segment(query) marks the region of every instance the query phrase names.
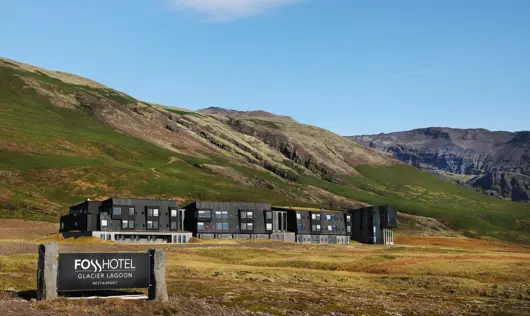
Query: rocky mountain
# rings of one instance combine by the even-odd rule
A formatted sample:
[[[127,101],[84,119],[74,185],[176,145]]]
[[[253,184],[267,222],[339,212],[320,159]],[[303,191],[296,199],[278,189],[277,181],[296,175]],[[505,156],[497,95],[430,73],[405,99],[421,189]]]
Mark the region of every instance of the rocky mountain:
[[[499,131],[491,131],[483,129],[460,129],[431,127],[402,132],[373,135],[352,136],[348,138],[360,144],[379,150],[413,166],[433,173],[462,185],[472,187],[479,191],[490,195],[518,201],[530,201],[530,131],[511,132]]]
[[[253,117],[274,118],[287,120],[294,121],[294,119],[290,117],[276,114],[265,111],[260,110],[248,111],[241,111],[228,109],[217,107],[210,107],[198,110],[197,112],[205,114],[209,114],[226,116],[235,117],[243,117],[241,116]]]
[[[274,205],[308,206],[340,209],[357,207],[369,204],[393,204],[405,213],[435,218],[446,227],[471,235],[486,235],[503,239],[530,243],[530,204],[515,203],[486,196],[439,179],[370,148],[358,144],[325,129],[299,123],[292,119],[263,112],[239,112],[220,108],[196,111],[148,103],[84,78],[63,72],[56,72],[0,58],[0,189],[0,217],[18,217],[56,220],[58,216],[67,211],[67,206],[85,199],[103,199],[113,196],[177,199],[181,205],[195,199],[203,200],[268,202]]]

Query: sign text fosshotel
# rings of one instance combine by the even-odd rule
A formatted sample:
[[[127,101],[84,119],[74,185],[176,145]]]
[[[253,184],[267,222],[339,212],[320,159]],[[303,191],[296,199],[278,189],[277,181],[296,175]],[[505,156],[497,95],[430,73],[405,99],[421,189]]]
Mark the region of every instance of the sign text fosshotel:
[[[58,291],[68,291],[128,288],[140,288],[149,286],[149,253],[80,253],[76,254],[59,254]]]

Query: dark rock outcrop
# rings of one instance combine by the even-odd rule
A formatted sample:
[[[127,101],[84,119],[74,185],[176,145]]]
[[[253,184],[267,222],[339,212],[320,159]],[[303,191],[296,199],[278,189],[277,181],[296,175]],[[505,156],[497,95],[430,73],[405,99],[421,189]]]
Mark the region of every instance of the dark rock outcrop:
[[[451,180],[462,185],[474,187],[479,191],[489,195],[501,197],[518,201],[530,201],[530,131],[511,132],[499,131],[491,131],[483,129],[459,129],[430,127],[408,131],[385,134],[356,136],[346,137],[363,145],[379,150],[418,168],[438,174],[442,173],[443,178]]]

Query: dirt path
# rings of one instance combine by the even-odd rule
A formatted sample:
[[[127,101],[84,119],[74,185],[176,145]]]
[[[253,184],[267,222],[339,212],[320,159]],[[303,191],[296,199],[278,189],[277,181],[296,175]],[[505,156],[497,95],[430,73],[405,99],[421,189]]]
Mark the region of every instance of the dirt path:
[[[161,173],[155,170],[158,168],[160,168],[167,165],[179,160],[180,160],[179,158],[175,157],[170,157],[170,160],[167,162],[158,166],[151,168],[149,169],[155,173],[159,174]]]

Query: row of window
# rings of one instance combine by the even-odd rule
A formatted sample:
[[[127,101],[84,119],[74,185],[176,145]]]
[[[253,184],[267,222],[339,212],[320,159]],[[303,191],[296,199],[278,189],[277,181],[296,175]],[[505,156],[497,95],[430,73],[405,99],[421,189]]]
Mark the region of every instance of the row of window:
[[[326,214],[326,220],[330,221],[335,220],[339,220],[342,216],[343,215],[330,214]],[[321,214],[316,213],[312,213],[314,214],[311,214],[311,219],[314,221],[320,221],[321,219]],[[349,215],[346,216],[346,221],[349,222],[351,221],[351,216]],[[302,219],[301,214],[299,213],[297,213],[297,218],[298,220]]]
[[[124,229],[134,229],[135,227],[135,222],[131,220],[122,220],[121,223],[121,228]],[[147,228],[150,229],[158,229],[159,227],[159,221],[147,221]],[[108,228],[108,220],[104,219],[105,220],[101,220],[101,228]],[[171,222],[171,229],[177,229],[177,222]],[[145,224],[142,225],[145,227]]]
[[[147,211],[147,216],[154,217],[158,217],[160,213],[158,208],[148,208]],[[117,216],[121,216],[123,212],[122,211],[122,207],[113,207],[112,215]],[[128,215],[133,216],[135,215],[135,208],[130,206],[127,210]],[[177,217],[177,209],[171,209],[171,217]]]
[[[112,214],[115,216],[121,216],[122,214],[122,207],[113,207],[113,208]],[[128,213],[130,216],[134,216],[135,214],[135,208],[133,207],[129,207],[128,209]]]
[[[250,231],[254,229],[254,224],[251,222],[247,223],[241,223],[241,230],[246,230]],[[229,230],[229,224],[227,223],[216,223],[216,230]],[[205,227],[205,223],[203,222],[198,222],[197,225],[197,230],[200,231],[204,231]],[[272,223],[266,223],[266,230],[268,231],[272,231]]]
[[[198,218],[207,219],[211,218],[212,216],[212,211],[206,210],[199,210],[198,213]],[[250,219],[254,218],[254,213],[251,211],[241,211],[240,216],[243,219]],[[215,218],[229,218],[229,212],[227,211],[215,211]]]

